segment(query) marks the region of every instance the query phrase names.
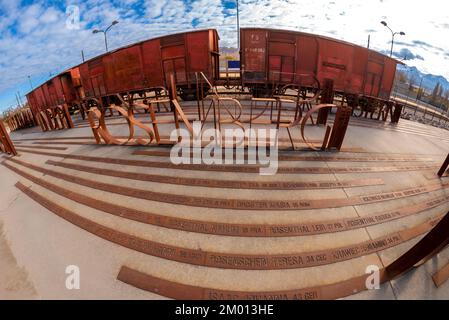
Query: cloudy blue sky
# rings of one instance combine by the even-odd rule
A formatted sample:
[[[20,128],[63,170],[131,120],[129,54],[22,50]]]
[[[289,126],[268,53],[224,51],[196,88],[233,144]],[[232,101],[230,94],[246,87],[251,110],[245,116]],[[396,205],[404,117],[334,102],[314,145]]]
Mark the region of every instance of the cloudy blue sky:
[[[64,1],[0,0],[0,110],[14,104],[17,90],[23,95],[30,90],[29,75],[34,87],[64,69],[81,62],[81,50],[83,50],[87,59],[104,52],[103,34],[92,34],[92,29],[107,27],[114,19],[120,23],[111,29],[108,37],[110,50],[118,47],[151,37],[198,28],[217,27],[221,38],[221,46],[236,46],[236,11],[235,0],[74,0]],[[389,51],[391,33],[379,23],[385,19],[395,31],[404,31],[407,36],[397,36],[395,50],[400,57],[407,55],[409,65],[418,67],[421,71],[449,77],[449,11],[445,0],[336,0],[332,1],[312,0],[240,0],[240,12],[241,26],[257,26],[290,29],[326,35],[366,46],[368,34],[371,34],[371,47],[379,51]],[[75,16],[78,10],[80,15],[79,24]]]

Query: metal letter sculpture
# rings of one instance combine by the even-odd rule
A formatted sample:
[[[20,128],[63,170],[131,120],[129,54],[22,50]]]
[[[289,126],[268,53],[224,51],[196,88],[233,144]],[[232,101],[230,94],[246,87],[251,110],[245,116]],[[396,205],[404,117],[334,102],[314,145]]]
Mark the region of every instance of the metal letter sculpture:
[[[137,120],[134,116],[134,111],[135,105],[124,101],[121,96],[116,95],[127,108],[114,105],[110,105],[108,108],[116,111],[126,119],[129,129],[129,135],[128,139],[117,139],[111,134],[107,128],[105,120],[106,108],[102,108],[100,102],[98,101],[100,108],[93,107],[89,110],[88,119],[90,125],[97,143],[101,145],[102,138],[106,144],[123,145],[150,145],[156,136],[151,127],[148,126]],[[134,126],[136,126],[145,131],[148,136],[146,139],[140,137],[134,138],[135,131]],[[137,104],[139,108],[152,110],[152,108],[143,104]]]
[[[438,172],[438,176],[441,177],[443,176],[447,169],[449,165],[449,153],[445,160],[443,164]]]
[[[5,127],[2,120],[0,120],[0,150],[5,153],[15,156],[18,154],[13,144]]]

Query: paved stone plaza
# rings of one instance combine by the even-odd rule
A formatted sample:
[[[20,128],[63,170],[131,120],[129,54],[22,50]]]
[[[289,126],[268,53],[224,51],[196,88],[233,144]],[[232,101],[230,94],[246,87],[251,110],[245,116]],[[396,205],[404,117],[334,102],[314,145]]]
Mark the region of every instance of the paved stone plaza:
[[[350,219],[367,218],[402,208],[415,208],[429,200],[449,196],[446,186],[447,178],[437,179],[436,172],[449,151],[449,131],[401,119],[397,125],[361,118],[352,118],[341,152],[314,152],[304,150],[306,146],[300,142],[299,128],[293,128],[298,151],[279,151],[279,173],[268,177],[242,169],[242,165],[212,168],[206,165],[173,167],[170,162],[169,148],[159,147],[96,145],[90,127],[77,116],[75,129],[42,133],[38,127],[15,132],[10,135],[20,155],[14,158],[1,155],[5,165],[0,166],[0,267],[8,276],[8,281],[1,281],[0,298],[77,299],[166,299],[163,295],[137,288],[116,279],[123,266],[172,283],[225,291],[254,292],[277,292],[308,288],[322,288],[325,297],[328,285],[365,275],[366,266],[373,265],[383,268],[405,252],[429,230],[425,223],[449,211],[449,201],[443,201],[437,206],[408,212],[402,216],[364,225],[343,228],[317,227]],[[449,262],[449,250],[446,249],[428,262],[396,280],[383,284],[379,290],[364,291],[342,298],[351,299],[449,299],[449,282],[437,288],[431,276]],[[341,258],[345,251],[339,250],[386,238],[397,239],[393,244]],[[66,289],[66,268],[72,264],[80,268],[80,290]],[[128,130],[124,120],[115,116],[107,120],[111,134],[126,137]],[[368,200],[364,197],[420,187],[422,191],[391,198]],[[334,257],[323,263],[297,260],[308,255],[320,256],[324,251]],[[307,127],[307,137],[318,141],[324,134],[324,127]],[[289,148],[287,132],[280,131],[281,148]],[[160,125],[161,135],[168,136],[173,124]],[[265,258],[279,257],[278,263],[264,268]],[[148,247],[126,237],[145,239]],[[88,198],[109,203],[113,207],[107,207]],[[279,235],[266,225],[278,226]],[[15,187],[18,181],[27,194]],[[242,262],[230,262],[230,257],[239,258]],[[178,297],[189,298],[189,292],[184,292]],[[193,106],[188,118],[195,119]],[[100,161],[96,158],[122,160],[118,161]],[[196,261],[195,255],[208,257]],[[138,117],[150,120],[147,114]],[[269,206],[262,210],[259,204]],[[85,222],[97,224],[95,228]]]

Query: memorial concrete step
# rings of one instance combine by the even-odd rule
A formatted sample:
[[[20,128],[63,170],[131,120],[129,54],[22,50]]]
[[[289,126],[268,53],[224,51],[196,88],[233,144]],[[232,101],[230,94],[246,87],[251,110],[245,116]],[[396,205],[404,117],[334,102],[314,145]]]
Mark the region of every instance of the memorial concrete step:
[[[383,268],[410,248],[449,208],[448,179],[436,180],[435,168],[445,157],[449,144],[441,138],[440,131],[418,125],[408,128],[400,126],[394,130],[359,119],[361,126],[349,126],[345,145],[351,152],[325,154],[299,151],[281,153],[280,173],[270,176],[222,167],[212,171],[205,166],[173,168],[165,148],[102,146],[89,145],[94,141],[89,127],[57,132],[24,134],[15,132],[12,137],[20,150],[21,156],[5,161],[8,167],[0,166],[2,185],[9,194],[7,202],[12,203],[4,214],[5,235],[11,243],[18,264],[24,266],[39,296],[45,298],[190,298],[179,291],[189,287],[191,298],[218,298],[251,293],[251,297],[288,297],[317,298],[340,298],[364,289],[359,280],[370,264]],[[430,276],[449,262],[449,252],[445,251],[406,277],[417,286],[426,286],[432,297],[444,297],[448,287],[443,284],[438,290],[429,288]],[[399,279],[383,284],[380,290],[362,292],[349,298],[398,298],[417,295],[418,291]],[[65,289],[65,267],[73,264],[81,269],[82,289],[73,293]],[[317,141],[323,136],[323,128],[313,128],[306,134]],[[111,131],[119,136],[127,137],[127,125],[116,125]],[[284,203],[311,203],[313,208],[284,208]],[[162,285],[167,285],[168,292],[156,291]],[[288,139],[286,132],[281,132],[281,139]],[[142,155],[137,151],[156,152]],[[168,126],[161,133],[169,135]],[[325,157],[345,158],[337,161]],[[272,203],[268,209],[260,207]]]

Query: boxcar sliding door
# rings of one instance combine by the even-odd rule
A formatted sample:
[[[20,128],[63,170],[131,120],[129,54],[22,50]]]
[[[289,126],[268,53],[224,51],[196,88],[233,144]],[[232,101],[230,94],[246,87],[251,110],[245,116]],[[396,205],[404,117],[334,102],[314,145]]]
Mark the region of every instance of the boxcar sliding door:
[[[268,75],[269,81],[275,83],[281,83],[285,84],[294,82],[296,46],[296,35],[288,32],[269,32],[268,56],[269,64]]]
[[[382,77],[384,70],[384,58],[382,55],[372,51],[369,51],[368,58],[365,78],[364,89],[364,94],[371,96],[378,97],[380,93],[382,82]]]
[[[185,47],[184,34],[180,34],[178,35],[168,36],[160,39],[161,47],[162,64],[163,68],[164,75],[168,88],[168,83],[170,74],[174,74],[176,84],[183,84],[187,82],[186,65],[186,53]]]

